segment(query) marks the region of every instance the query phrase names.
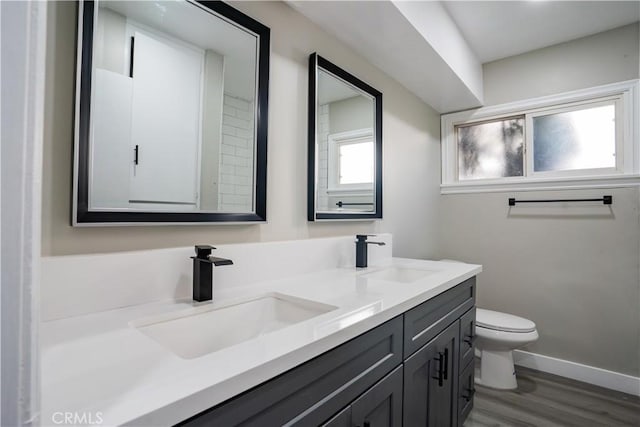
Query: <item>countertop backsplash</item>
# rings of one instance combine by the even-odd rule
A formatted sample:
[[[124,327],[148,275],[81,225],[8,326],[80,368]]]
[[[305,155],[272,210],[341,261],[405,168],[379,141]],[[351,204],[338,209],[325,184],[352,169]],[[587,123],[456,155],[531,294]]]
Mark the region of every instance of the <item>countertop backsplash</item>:
[[[48,321],[164,300],[191,298],[192,286],[192,261],[190,257],[194,255],[194,247],[184,247],[115,253],[42,257],[41,320]],[[217,245],[213,242],[194,242],[194,244],[211,244],[217,247],[213,255],[234,260],[232,266],[214,267],[214,299],[217,292],[269,280],[279,279],[312,272],[355,265],[355,235],[335,237],[286,241]],[[370,240],[386,242],[385,246],[369,245],[369,263],[374,264],[392,256],[392,234],[380,233]]]

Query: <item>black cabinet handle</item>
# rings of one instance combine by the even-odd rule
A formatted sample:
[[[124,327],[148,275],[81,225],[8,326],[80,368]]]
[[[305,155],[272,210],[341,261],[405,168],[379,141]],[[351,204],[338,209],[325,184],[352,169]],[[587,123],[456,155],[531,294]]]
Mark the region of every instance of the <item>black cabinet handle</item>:
[[[465,336],[464,342],[468,344],[469,346],[473,346],[477,338],[477,336],[475,335],[471,336],[467,335],[468,336]]]
[[[448,364],[449,354],[449,349],[447,348],[445,348],[444,353],[444,361],[443,376],[444,380],[447,380],[448,378],[448,368],[449,362]]]
[[[468,402],[472,399],[476,392],[474,388],[470,388],[466,390],[468,394],[467,395],[463,395],[463,398]]]
[[[135,38],[131,36],[130,43],[130,61],[129,74],[130,78],[133,78],[134,60],[134,46]]]
[[[139,161],[139,145],[136,145],[134,149],[134,164],[137,165],[138,165]]]
[[[438,380],[438,386],[442,387],[443,385],[443,377],[444,373],[443,372],[444,360],[445,354],[441,352],[439,352],[438,357],[435,358],[436,362],[438,363],[438,367],[437,371],[438,375],[431,378]]]

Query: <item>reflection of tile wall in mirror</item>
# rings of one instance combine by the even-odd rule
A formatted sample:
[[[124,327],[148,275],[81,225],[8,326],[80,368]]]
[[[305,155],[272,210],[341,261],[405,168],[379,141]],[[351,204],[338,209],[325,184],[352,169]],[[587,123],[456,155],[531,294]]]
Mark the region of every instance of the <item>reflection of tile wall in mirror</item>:
[[[221,158],[220,163],[220,179],[218,205],[220,211],[239,212],[251,211],[253,196],[252,190],[253,178],[252,168],[253,164],[253,100],[247,100],[229,95],[225,95],[223,108]]]
[[[329,121],[329,104],[319,105],[318,111],[317,128],[318,154],[317,161],[318,168],[317,179],[317,209],[321,211],[329,210],[328,188],[328,139],[330,126]]]

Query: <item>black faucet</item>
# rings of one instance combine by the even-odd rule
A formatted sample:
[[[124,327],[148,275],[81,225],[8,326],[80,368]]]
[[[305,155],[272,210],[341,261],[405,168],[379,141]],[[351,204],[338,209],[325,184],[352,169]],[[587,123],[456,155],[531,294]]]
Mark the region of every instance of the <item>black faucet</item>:
[[[212,300],[213,288],[213,266],[232,265],[233,261],[229,259],[220,258],[211,256],[212,251],[215,247],[208,245],[195,245],[196,257],[191,257],[193,260],[193,299],[196,301],[205,301]]]
[[[368,263],[368,257],[367,244],[375,244],[380,246],[384,246],[386,244],[383,242],[377,242],[367,241],[367,237],[375,237],[375,235],[356,235],[356,267],[367,267]]]

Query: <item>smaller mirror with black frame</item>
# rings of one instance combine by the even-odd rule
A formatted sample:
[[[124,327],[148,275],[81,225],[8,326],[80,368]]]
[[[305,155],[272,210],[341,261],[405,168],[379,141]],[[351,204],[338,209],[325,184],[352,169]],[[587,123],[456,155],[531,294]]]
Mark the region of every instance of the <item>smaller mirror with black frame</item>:
[[[382,218],[382,93],[348,72],[313,52],[309,60],[308,161],[308,220],[357,220]]]

